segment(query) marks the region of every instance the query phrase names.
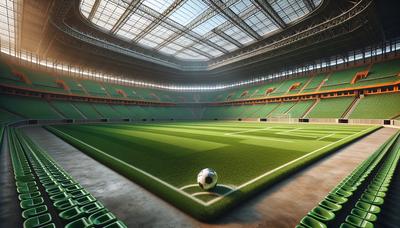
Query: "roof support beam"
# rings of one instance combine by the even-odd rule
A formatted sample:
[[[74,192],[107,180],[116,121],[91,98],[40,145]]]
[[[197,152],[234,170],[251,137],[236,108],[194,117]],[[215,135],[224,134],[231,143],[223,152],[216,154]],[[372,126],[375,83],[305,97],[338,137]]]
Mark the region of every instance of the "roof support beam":
[[[230,36],[228,35],[224,32],[218,29],[214,28],[212,31],[219,36],[222,37],[222,38],[230,43],[231,43],[239,48],[241,48],[244,46],[241,43],[234,39]]]
[[[315,9],[315,5],[313,1],[311,0],[303,0],[304,3],[309,11],[311,12]]]
[[[100,4],[100,0],[96,0],[89,14],[88,19],[90,21],[92,20],[94,16],[97,11]]]
[[[279,15],[266,0],[256,0],[253,2],[257,3],[260,8],[273,20],[276,24],[282,28],[284,28],[287,26],[286,24],[283,20]]]
[[[179,37],[184,34],[186,35],[195,41],[202,43],[208,46],[210,46],[226,54],[230,53],[222,47],[221,47],[210,41],[205,39],[198,34],[194,32],[191,30],[187,30],[186,28],[179,24],[167,18],[165,18],[162,22],[170,26],[176,30],[180,35],[177,37]],[[142,5],[139,5],[139,10],[150,15],[155,18],[161,17],[160,16],[160,14],[156,11],[146,6]],[[162,44],[166,42],[163,42],[156,47],[156,48]]]
[[[129,17],[134,11],[134,10],[140,1],[141,0],[133,0],[128,6],[124,12],[118,20],[114,25],[110,31],[111,34],[113,34],[117,32],[125,23]]]
[[[190,48],[188,49],[192,51],[193,51],[199,54],[208,58],[209,59],[211,59],[215,57],[199,49],[192,47]]]
[[[132,40],[132,42],[136,43],[137,42],[140,40],[150,32],[158,25],[162,22],[163,19],[167,17],[178,7],[186,2],[188,0],[175,0],[162,14],[153,21]]]
[[[216,10],[220,12],[230,21],[236,25],[249,35],[255,39],[257,40],[261,40],[263,38],[237,15],[224,3],[220,0],[206,0],[208,1],[210,6],[214,8]]]
[[[165,46],[166,45],[173,42],[185,33],[193,29],[200,24],[216,15],[218,13],[214,11],[216,10],[209,8],[203,12],[194,19],[188,24],[185,26],[183,31],[181,32],[176,33],[171,36],[163,42],[154,48],[155,50],[159,50]],[[227,4],[231,4],[237,1],[238,0],[229,0],[225,3]]]

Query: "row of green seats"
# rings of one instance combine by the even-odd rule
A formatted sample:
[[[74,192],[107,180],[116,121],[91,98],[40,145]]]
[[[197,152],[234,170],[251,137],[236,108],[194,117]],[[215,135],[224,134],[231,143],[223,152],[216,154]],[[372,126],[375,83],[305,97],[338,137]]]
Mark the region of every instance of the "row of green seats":
[[[322,228],[329,227],[341,227],[345,228],[362,227],[374,227],[373,222],[377,221],[377,217],[381,210],[380,207],[384,202],[385,193],[390,185],[390,179],[399,160],[399,133],[396,133],[374,153],[357,167],[342,181],[314,208],[301,220],[297,228],[305,228],[318,227]]]
[[[45,99],[16,96],[10,96],[2,95],[0,98],[0,107],[5,109],[10,112],[15,113],[22,117],[26,119],[39,119],[58,120],[62,118],[50,105]]]
[[[340,118],[351,104],[354,101],[355,97],[342,97],[338,98],[328,98],[320,99],[313,109],[308,114],[305,118]]]
[[[359,102],[352,112],[349,117],[351,119],[391,119],[396,117],[400,115],[400,107],[399,103],[400,99],[400,93],[385,93],[387,94],[371,95],[365,95],[365,97],[361,98]]]
[[[110,212],[86,190],[66,172],[46,153],[38,147],[27,137],[22,132],[9,127],[9,140],[10,150],[15,177],[20,206],[22,210],[23,226],[25,228],[43,227],[50,228],[64,226],[67,228],[88,227],[126,227],[124,223],[116,218],[114,214]]]

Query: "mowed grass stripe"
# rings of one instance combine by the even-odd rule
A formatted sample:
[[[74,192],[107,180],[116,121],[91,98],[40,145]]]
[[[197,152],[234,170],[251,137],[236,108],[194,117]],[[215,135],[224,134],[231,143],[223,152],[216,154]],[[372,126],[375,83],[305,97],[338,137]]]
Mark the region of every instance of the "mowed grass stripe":
[[[153,132],[143,131],[142,130],[133,128],[129,129],[123,129],[119,128],[115,129],[111,129],[107,127],[102,127],[96,126],[96,128],[107,132],[134,137],[162,143],[167,144],[171,144],[175,146],[196,151],[202,151],[216,149],[221,147],[228,146],[226,144],[198,139],[191,138],[180,136],[169,135],[165,134],[161,134]]]
[[[283,139],[284,137],[269,132],[259,136],[242,135],[238,136],[234,135],[225,135],[226,133],[217,132],[213,131],[208,131],[202,130],[190,129],[171,127],[161,127],[153,126],[155,127],[146,126],[140,125],[142,126],[131,125],[126,126],[117,126],[118,128],[122,128],[127,130],[130,129],[137,131],[138,130],[146,132],[156,132],[161,134],[165,134],[174,135],[180,137],[186,137],[191,138],[211,141],[232,144],[232,138],[240,138],[244,139],[251,138],[261,139],[264,141],[289,142],[293,142],[287,139]],[[279,132],[278,130],[275,131]]]

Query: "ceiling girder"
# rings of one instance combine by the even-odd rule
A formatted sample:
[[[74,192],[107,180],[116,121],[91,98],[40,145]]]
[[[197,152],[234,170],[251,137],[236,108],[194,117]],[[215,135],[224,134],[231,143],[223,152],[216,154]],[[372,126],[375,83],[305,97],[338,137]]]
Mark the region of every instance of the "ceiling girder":
[[[220,0],[207,0],[207,1],[211,7],[223,14],[226,18],[237,26],[250,36],[257,40],[261,40],[263,38],[245,22],[229,8],[229,6]]]
[[[166,45],[174,41],[179,38],[183,34],[193,29],[205,21],[211,18],[217,14],[217,12],[211,8],[209,8],[199,15],[188,24],[184,27],[184,30],[171,36],[163,42],[159,44],[159,45],[155,47],[156,50],[160,50],[162,48]],[[227,4],[231,4],[237,1],[238,0],[229,0],[225,3]]]
[[[96,0],[89,14],[88,19],[90,21],[92,20],[94,16],[97,11],[100,4],[100,1],[102,0]]]
[[[311,0],[303,0],[304,3],[309,11],[311,12],[315,9],[315,5],[313,1]]]
[[[170,19],[166,18],[165,18],[163,22],[168,25],[170,26],[182,34],[185,34],[190,37],[201,43],[205,44],[214,48],[226,54],[230,52],[221,47],[208,40],[203,39],[201,36],[191,30],[186,30],[186,28]],[[158,12],[146,6],[140,4],[139,9],[139,10],[155,18],[159,17],[160,15]]]
[[[162,22],[163,19],[167,17],[177,8],[181,5],[185,3],[188,0],[175,0],[161,15],[160,13],[160,17],[155,18],[155,20],[154,20],[132,40],[133,44],[137,42],[144,37],[150,32],[158,25]]]
[[[129,17],[134,11],[134,10],[136,7],[140,2],[140,0],[133,0],[128,6],[124,12],[118,20],[114,25],[110,31],[111,34],[113,34],[119,30],[125,23]]]
[[[189,50],[191,50],[199,54],[208,58],[209,59],[211,59],[215,57],[211,55],[206,52],[203,51],[199,49],[194,47],[190,47]]]
[[[219,36],[222,37],[222,38],[230,43],[231,43],[239,48],[241,48],[244,46],[241,43],[234,39],[230,36],[228,35],[224,32],[218,29],[213,29],[212,31]]]
[[[280,27],[283,28],[287,27],[286,23],[284,21],[279,15],[272,7],[267,1],[268,0],[254,0],[265,13]]]

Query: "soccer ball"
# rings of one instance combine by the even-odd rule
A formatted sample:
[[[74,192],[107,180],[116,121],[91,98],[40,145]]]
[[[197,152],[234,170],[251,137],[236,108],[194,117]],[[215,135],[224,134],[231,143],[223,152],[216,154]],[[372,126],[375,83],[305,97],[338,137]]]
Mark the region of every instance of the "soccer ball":
[[[204,190],[209,190],[215,187],[217,183],[218,178],[217,174],[214,170],[209,168],[204,168],[206,169],[201,170],[198,175],[197,177],[197,181],[201,189],[202,188]]]

